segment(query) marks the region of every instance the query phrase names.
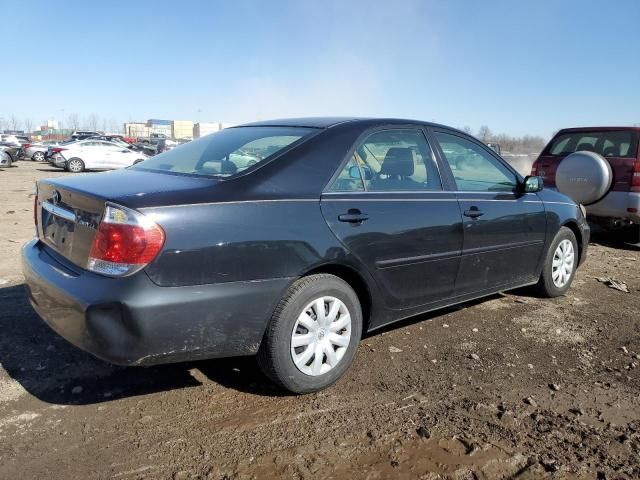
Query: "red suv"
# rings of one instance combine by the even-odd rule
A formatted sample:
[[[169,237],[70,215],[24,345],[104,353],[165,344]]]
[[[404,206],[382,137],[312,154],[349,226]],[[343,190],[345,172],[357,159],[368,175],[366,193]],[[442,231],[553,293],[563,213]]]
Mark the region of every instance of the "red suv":
[[[620,227],[634,225],[634,230],[640,233],[640,153],[638,148],[640,133],[640,127],[590,127],[561,129],[552,139],[533,164],[532,174],[540,176],[544,179],[545,185],[559,190],[585,206],[589,221],[611,227]]]

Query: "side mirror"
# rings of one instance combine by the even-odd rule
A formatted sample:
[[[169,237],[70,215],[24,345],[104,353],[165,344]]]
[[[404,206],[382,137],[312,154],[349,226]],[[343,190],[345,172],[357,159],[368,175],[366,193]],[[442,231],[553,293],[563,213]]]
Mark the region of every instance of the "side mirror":
[[[540,192],[543,188],[543,179],[538,176],[526,176],[523,183],[522,188],[523,193],[535,193]]]
[[[372,180],[373,176],[371,169],[366,166],[361,167],[355,166],[349,167],[349,174],[350,178],[360,180],[363,175],[365,181]],[[362,171],[362,176],[361,174]]]

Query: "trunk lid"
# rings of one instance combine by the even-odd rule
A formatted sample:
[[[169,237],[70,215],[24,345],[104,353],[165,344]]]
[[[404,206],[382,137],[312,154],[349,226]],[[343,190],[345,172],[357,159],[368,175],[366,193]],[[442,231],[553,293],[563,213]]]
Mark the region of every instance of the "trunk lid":
[[[108,201],[131,208],[136,209],[153,206],[187,203],[199,203],[204,197],[206,192],[211,199],[212,189],[218,182],[210,179],[145,172],[125,169],[102,173],[71,176],[38,182],[38,198],[36,207],[37,233],[39,240],[59,254],[81,268],[86,268],[91,248],[96,232],[105,210],[105,205]]]
[[[96,231],[104,210],[105,200],[101,198],[84,194],[66,189],[52,182],[39,182],[38,187],[38,200],[36,208],[37,228],[37,234],[40,241],[79,267],[85,268]]]

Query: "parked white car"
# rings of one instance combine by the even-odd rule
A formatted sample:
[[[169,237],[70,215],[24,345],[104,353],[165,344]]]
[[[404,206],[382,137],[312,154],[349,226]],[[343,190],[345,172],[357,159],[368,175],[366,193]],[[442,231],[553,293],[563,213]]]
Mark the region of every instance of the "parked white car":
[[[56,147],[53,150],[57,156],[62,157],[63,162],[56,161],[52,162],[56,165],[62,163],[65,169],[71,172],[76,173],[92,169],[106,170],[122,168],[132,165],[147,158],[145,154],[127,149],[106,141],[92,140],[83,140]]]

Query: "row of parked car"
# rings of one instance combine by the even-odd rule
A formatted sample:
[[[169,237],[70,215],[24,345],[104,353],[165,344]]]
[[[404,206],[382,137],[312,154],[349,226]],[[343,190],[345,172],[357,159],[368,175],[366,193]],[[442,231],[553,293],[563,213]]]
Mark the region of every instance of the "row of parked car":
[[[117,135],[106,135],[100,132],[90,131],[75,131],[68,139],[63,141],[53,140],[32,143],[26,135],[9,135],[1,134],[0,139],[0,167],[9,167],[18,160],[28,160],[42,162],[47,161],[54,166],[76,173],[89,169],[107,169],[122,168],[141,161],[150,156],[167,151],[180,143],[163,136],[142,141]]]

